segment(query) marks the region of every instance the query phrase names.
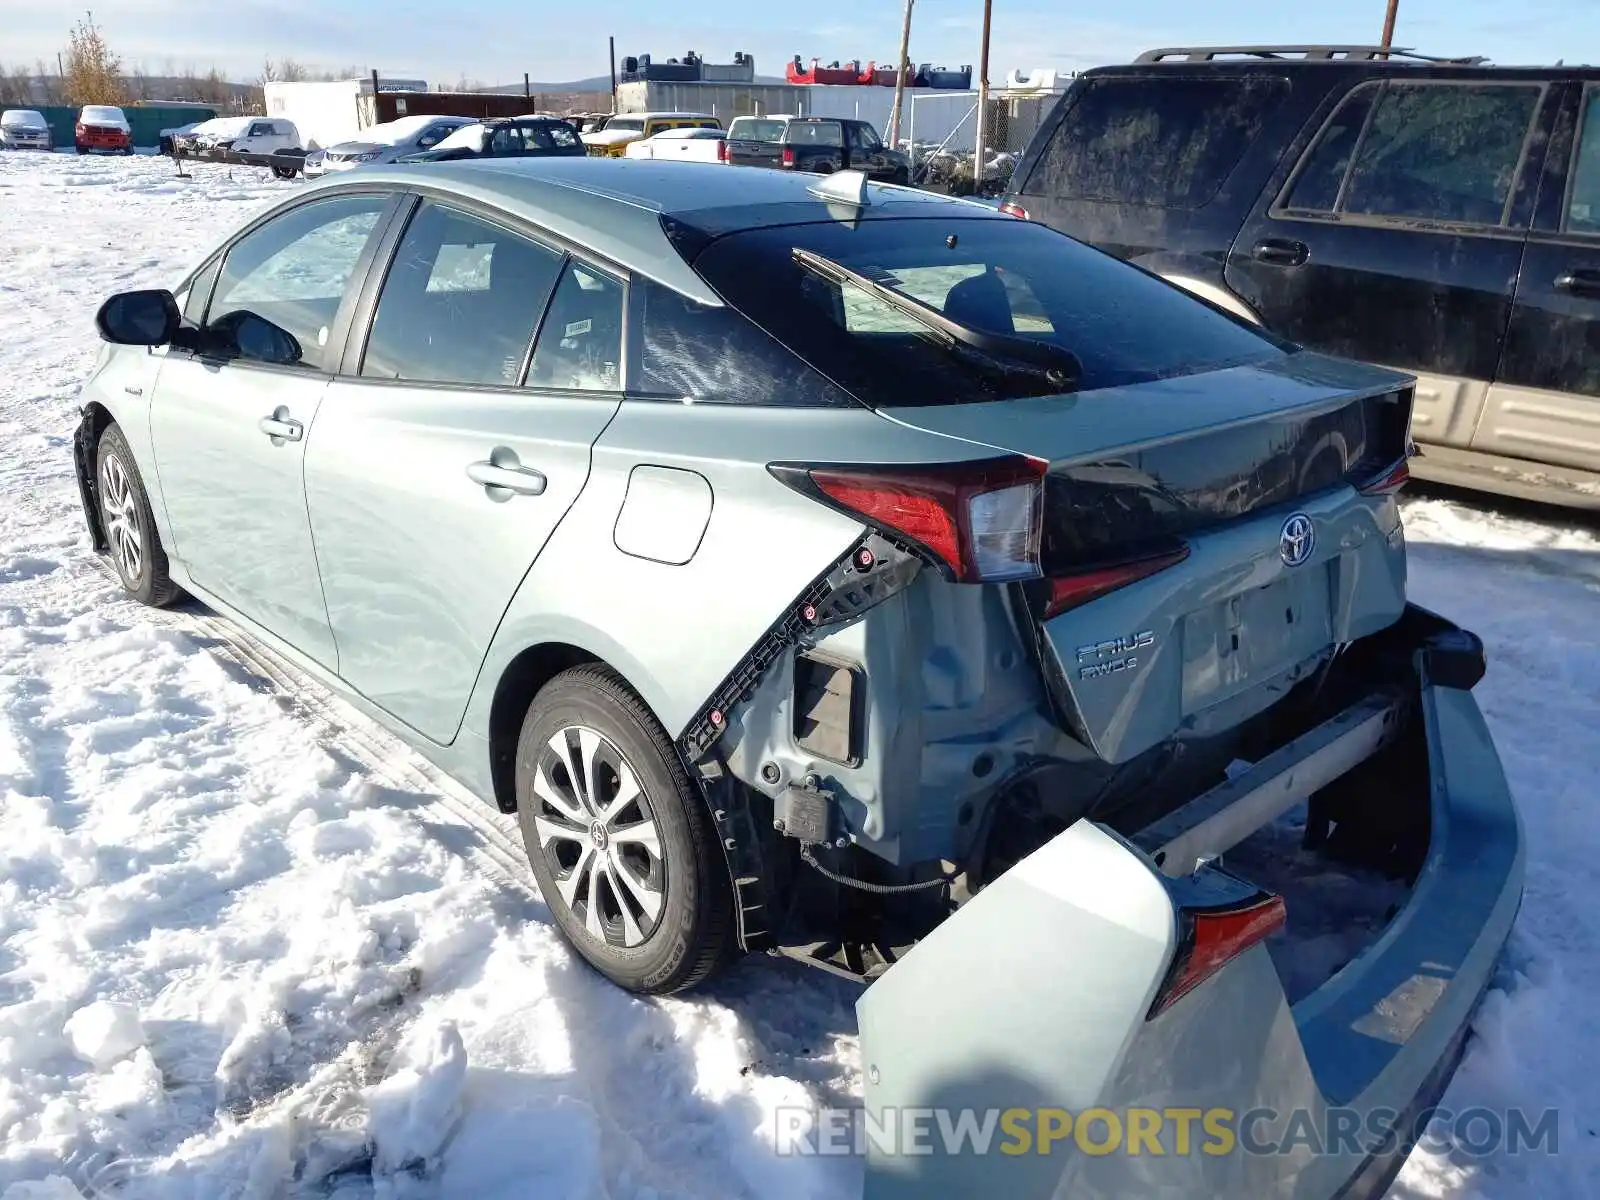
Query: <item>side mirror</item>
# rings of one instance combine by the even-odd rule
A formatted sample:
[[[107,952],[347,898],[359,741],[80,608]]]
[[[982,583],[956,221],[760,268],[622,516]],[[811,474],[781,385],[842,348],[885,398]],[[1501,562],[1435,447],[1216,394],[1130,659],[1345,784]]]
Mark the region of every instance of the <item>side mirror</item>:
[[[287,331],[267,319],[247,310],[236,310],[210,323],[205,332],[231,354],[254,361],[282,365],[293,365],[301,361],[302,349],[297,339]]]
[[[97,313],[95,323],[101,339],[114,344],[152,347],[169,344],[181,325],[181,313],[172,293],[162,288],[118,293],[106,300]]]

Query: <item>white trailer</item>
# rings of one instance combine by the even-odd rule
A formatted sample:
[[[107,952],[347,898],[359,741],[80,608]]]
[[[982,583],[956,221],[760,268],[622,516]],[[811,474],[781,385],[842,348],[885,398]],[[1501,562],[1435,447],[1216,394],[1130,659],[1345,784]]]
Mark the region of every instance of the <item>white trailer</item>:
[[[362,104],[362,98],[372,96],[372,79],[366,78],[325,82],[268,82],[264,88],[267,116],[286,118],[294,123],[304,140],[306,150],[324,149],[355,138],[371,121],[372,104]],[[379,88],[383,91],[427,91],[426,80],[379,78]]]

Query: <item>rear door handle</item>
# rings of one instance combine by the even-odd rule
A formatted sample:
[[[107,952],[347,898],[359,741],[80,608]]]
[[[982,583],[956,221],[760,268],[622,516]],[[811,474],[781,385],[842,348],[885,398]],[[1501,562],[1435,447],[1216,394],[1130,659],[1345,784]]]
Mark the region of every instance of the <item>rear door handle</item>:
[[[506,448],[498,448],[487,461],[474,462],[465,469],[469,479],[487,489],[491,498],[506,498],[496,495],[496,489],[519,495],[537,496],[545,492],[548,482],[545,475],[533,468],[522,466],[515,453]]]
[[[1589,298],[1600,298],[1600,271],[1589,269],[1569,269],[1557,277],[1554,283],[1556,290],[1573,295]]]
[[[1310,256],[1309,248],[1305,243],[1290,239],[1267,238],[1258,242],[1253,249],[1253,255],[1258,261],[1278,265],[1299,266],[1306,263]]]
[[[294,441],[300,441],[303,435],[303,426],[299,421],[292,419],[286,406],[279,406],[271,416],[261,418],[258,422],[258,429],[277,444]]]

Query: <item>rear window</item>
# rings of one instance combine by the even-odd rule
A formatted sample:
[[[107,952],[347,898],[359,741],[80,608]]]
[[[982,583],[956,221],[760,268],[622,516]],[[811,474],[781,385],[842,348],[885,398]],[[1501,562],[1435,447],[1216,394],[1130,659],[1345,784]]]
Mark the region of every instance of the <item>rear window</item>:
[[[764,330],[860,401],[874,407],[994,401],[1059,391],[1034,373],[953,351],[935,334],[897,306],[853,284],[825,279],[796,261],[794,249],[809,251],[932,308],[969,329],[1047,342],[1068,349],[1082,365],[1077,390],[1092,390],[1186,374],[1282,355],[1286,346],[1146,273],[1036,223],[988,218],[918,219],[776,226],[717,238],[695,259],[695,267],[717,292]]]
[[[1085,80],[1022,191],[1026,194],[1188,210],[1202,208],[1214,198],[1262,130],[1267,115],[1289,93],[1288,81],[1278,76],[1193,77],[1108,76]]]
[[[782,139],[786,122],[779,120],[752,118],[736,118],[730,125],[728,134],[729,140],[741,140],[768,143],[777,143]]]
[[[788,123],[782,140],[786,144],[799,146],[818,145],[832,147],[843,146],[842,126],[837,121],[799,121]]]

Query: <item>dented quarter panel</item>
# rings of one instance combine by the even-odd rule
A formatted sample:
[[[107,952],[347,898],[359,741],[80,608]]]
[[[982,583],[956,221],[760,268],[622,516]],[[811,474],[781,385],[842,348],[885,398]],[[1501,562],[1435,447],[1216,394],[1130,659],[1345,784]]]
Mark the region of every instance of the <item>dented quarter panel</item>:
[[[863,409],[780,409],[626,400],[593,448],[592,472],[583,492],[526,575],[499,626],[476,684],[466,720],[468,730],[485,736],[496,683],[513,658],[528,647],[550,642],[568,643],[604,659],[623,674],[675,739],[753,646],[797,601],[803,591],[837,562],[864,532],[864,526],[779,483],[765,468],[773,461],[932,463],[986,457],[989,449],[939,434],[908,430]],[[689,561],[679,564],[647,558],[636,528],[622,538],[632,554],[618,548],[616,531],[633,471],[641,465],[691,471],[703,478],[711,492],[709,521]],[[682,558],[683,546],[663,544],[658,559]]]

